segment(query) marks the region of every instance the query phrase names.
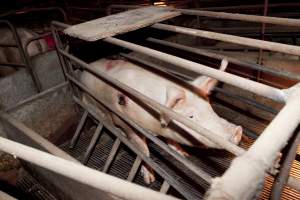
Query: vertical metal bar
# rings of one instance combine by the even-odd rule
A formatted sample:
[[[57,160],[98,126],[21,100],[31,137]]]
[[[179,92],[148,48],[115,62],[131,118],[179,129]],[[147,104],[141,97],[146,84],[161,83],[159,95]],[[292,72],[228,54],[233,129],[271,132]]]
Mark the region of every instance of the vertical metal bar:
[[[297,133],[296,131],[296,136],[290,139],[291,143],[290,147],[284,160],[283,161],[282,166],[279,173],[275,179],[275,181],[274,181],[271,193],[271,199],[274,200],[279,200],[281,199],[281,195],[286,184],[289,178],[289,174],[292,166],[292,164],[296,156],[298,147],[300,142],[300,131],[298,131]]]
[[[119,148],[121,143],[120,139],[117,138],[114,143],[111,151],[107,159],[104,167],[102,171],[102,172],[107,173],[108,170],[111,164],[114,159]]]
[[[167,193],[170,187],[169,183],[165,180],[164,181],[160,189],[160,192],[163,193]]]
[[[90,143],[83,157],[82,163],[84,164],[88,164],[87,163],[95,146],[96,145],[102,131],[103,127],[103,123],[99,122],[99,123],[92,138]]]
[[[137,156],[131,169],[127,178],[127,181],[131,182],[133,181],[135,176],[138,171],[140,165],[142,161],[142,159],[138,156]]]
[[[265,33],[266,23],[262,23],[261,34],[261,39],[264,40],[265,38]],[[259,54],[258,63],[260,65],[262,64],[263,56],[263,49],[260,48],[259,50]],[[264,3],[264,9],[263,16],[266,16],[268,11],[268,0],[265,0]],[[259,82],[261,74],[261,72],[259,71],[257,71],[257,81]]]
[[[73,148],[77,142],[80,135],[83,127],[85,123],[88,116],[88,112],[86,110],[83,114],[81,119],[78,125],[75,133],[73,137],[72,138],[69,148]]]
[[[15,27],[8,21],[4,20],[0,20],[0,23],[8,24],[7,25],[11,31],[13,35],[13,37],[18,47],[19,53],[23,61],[24,62],[29,73],[32,78],[34,84],[38,93],[39,92],[41,91],[41,85],[38,78],[33,69],[32,69],[30,64],[28,60],[28,56],[25,52],[20,38],[18,33]]]

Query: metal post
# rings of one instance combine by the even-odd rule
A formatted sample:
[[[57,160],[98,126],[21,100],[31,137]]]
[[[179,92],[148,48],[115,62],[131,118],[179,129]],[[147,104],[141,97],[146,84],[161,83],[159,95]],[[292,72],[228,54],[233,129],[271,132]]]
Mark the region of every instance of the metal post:
[[[208,192],[208,199],[251,199],[255,194],[259,186],[263,183],[267,170],[273,167],[274,162],[277,158],[278,154],[285,145],[299,124],[300,120],[300,108],[299,104],[300,100],[300,84],[294,87],[294,92],[290,96],[287,103],[279,113],[245,154],[234,159],[231,165],[222,177],[213,179],[213,182],[211,188]]]

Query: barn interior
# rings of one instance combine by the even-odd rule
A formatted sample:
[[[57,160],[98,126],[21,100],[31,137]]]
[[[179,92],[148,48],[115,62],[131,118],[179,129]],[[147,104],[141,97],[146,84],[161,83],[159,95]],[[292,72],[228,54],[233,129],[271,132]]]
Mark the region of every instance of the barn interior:
[[[81,0],[47,1],[25,0],[5,1],[0,6],[0,199],[72,200],[83,199],[287,199],[300,199],[300,87],[299,83],[300,77],[300,2],[288,0],[177,0],[131,1]],[[231,128],[241,127],[236,133],[242,132],[236,143],[224,139],[216,128],[206,129],[216,118],[207,118],[203,124],[154,99],[161,80],[167,80],[194,94],[212,110],[203,111],[204,115],[212,112]],[[130,63],[147,73],[156,74],[149,84],[150,75],[145,78],[131,76],[132,86],[121,81],[129,75],[121,71],[118,79],[115,65]],[[117,107],[111,100],[105,101],[99,97],[113,95],[105,90],[96,91],[98,82],[89,85],[81,78],[86,71],[124,96],[118,96]],[[122,109],[128,98],[142,108],[159,122],[159,128],[148,128],[151,122],[133,116],[142,116],[141,110],[130,111]],[[111,116],[115,116],[134,131],[145,142],[149,155],[126,132]],[[174,129],[191,145],[172,143],[159,130]],[[211,81],[217,80],[207,94],[193,84],[198,77]],[[101,58],[106,65],[106,72],[93,68]],[[155,180],[145,181],[145,167],[155,175]],[[160,93],[163,99],[167,98],[165,93]],[[218,148],[209,147],[210,142]]]

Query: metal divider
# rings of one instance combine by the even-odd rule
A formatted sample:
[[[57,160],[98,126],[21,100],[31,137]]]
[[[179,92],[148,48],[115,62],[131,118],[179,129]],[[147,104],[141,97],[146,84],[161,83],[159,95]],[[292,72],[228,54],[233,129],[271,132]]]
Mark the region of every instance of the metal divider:
[[[19,53],[23,61],[23,64],[11,63],[0,63],[0,67],[2,64],[2,66],[21,67],[25,67],[28,71],[30,75],[31,76],[37,91],[38,92],[42,91],[41,90],[41,84],[37,76],[31,66],[29,62],[29,59],[27,54],[24,48],[23,47],[21,40],[18,33],[16,29],[9,21],[5,20],[0,20],[0,24],[4,24],[8,26],[8,27],[11,31],[13,35],[15,42],[14,44],[0,44],[0,46],[5,47],[9,47],[18,48]]]

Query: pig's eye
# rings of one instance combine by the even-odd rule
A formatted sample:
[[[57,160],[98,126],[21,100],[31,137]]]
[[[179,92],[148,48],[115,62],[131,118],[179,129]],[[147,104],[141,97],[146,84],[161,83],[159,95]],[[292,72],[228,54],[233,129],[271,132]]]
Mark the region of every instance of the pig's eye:
[[[191,118],[191,119],[195,117],[192,115],[188,117]]]
[[[123,105],[127,104],[126,103],[126,97],[124,95],[120,94],[118,96],[118,104]]]

